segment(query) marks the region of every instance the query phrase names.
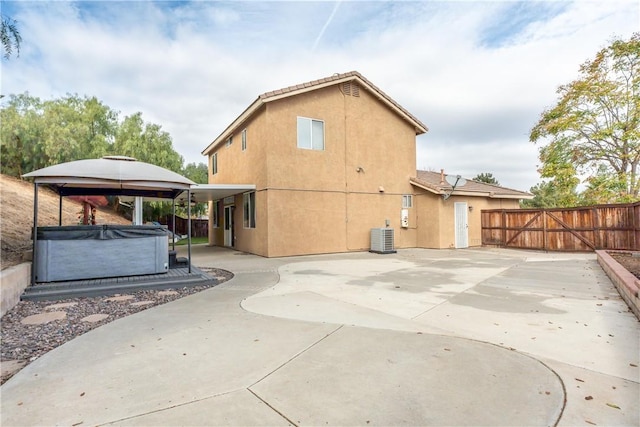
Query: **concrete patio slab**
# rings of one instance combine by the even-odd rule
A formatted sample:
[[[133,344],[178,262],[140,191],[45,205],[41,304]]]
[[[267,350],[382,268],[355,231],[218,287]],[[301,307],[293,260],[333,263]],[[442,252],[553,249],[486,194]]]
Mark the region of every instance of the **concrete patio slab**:
[[[490,344],[450,337],[349,327],[345,326],[314,347],[252,387],[252,391],[279,412],[285,414],[296,425],[354,425],[364,426],[417,425],[532,426],[547,426],[556,424],[564,407],[564,390],[561,382],[554,372],[535,359]]]
[[[291,426],[289,422],[249,391],[244,389],[203,399],[187,404],[180,405],[147,414],[117,421],[106,425],[129,426],[175,426],[184,425],[187,419],[189,426],[236,426],[240,427],[255,426],[275,427],[280,426]]]
[[[197,294],[123,318],[96,329],[56,349],[27,366],[1,387],[2,426],[127,424],[144,425],[204,424],[208,415],[211,424],[238,425],[400,424],[411,425],[640,425],[639,392],[640,325],[596,263],[594,254],[558,254],[486,249],[460,250],[403,250],[391,255],[356,253],[268,259],[217,248],[193,247],[193,260],[197,266],[227,269],[236,275],[232,280]]]

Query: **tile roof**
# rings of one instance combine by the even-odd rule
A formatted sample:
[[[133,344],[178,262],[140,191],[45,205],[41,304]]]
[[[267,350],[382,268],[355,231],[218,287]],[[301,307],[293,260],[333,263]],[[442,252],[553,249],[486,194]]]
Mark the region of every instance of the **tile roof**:
[[[500,186],[476,181],[467,178],[465,184],[456,186],[453,195],[463,195],[496,198],[509,198],[530,199],[534,196],[529,193]],[[452,186],[443,178],[447,176],[457,176],[443,173],[445,172],[437,172],[418,170],[416,178],[411,178],[410,182],[415,185],[436,194],[447,194],[452,191]]]

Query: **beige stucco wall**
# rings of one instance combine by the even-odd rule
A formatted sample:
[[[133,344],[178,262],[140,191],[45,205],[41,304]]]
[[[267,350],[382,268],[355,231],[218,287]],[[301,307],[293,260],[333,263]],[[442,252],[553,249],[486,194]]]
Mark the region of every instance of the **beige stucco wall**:
[[[410,209],[410,228],[400,229],[402,195],[415,192],[408,179],[415,175],[416,154],[415,131],[409,123],[362,88],[359,97],[344,95],[337,85],[304,94],[270,102],[235,132],[232,146],[218,146],[218,174],[209,176],[212,183],[247,183],[256,185],[256,228],[249,230],[242,228],[242,196],[236,197],[236,249],[271,257],[303,254],[339,252],[368,249],[370,245],[370,228],[384,226],[387,219],[395,230],[396,247],[416,247],[417,238],[415,209]],[[325,147],[323,151],[299,149],[297,145],[297,116],[325,121]],[[221,212],[220,229],[210,229],[210,244],[223,244]],[[241,152],[241,131],[246,127],[248,136],[247,151]]]
[[[445,200],[439,195],[420,190],[417,197],[418,225],[418,247],[431,248],[455,248],[455,202],[467,202],[467,208],[472,207],[467,213],[468,227],[468,242],[470,247],[481,246],[482,242],[481,235],[481,210],[486,209],[518,209],[519,201],[515,199],[493,199],[484,197],[462,196],[452,196]]]
[[[441,237],[441,224],[440,222],[442,206],[441,196],[439,197],[431,193],[419,191],[414,198],[414,211],[416,212],[417,236],[416,246],[424,248],[442,248]]]
[[[209,182],[223,184],[254,184],[259,188],[264,188],[267,184],[267,166],[264,160],[267,154],[269,133],[268,132],[265,109],[263,108],[251,118],[239,126],[233,134],[233,142],[230,146],[223,142],[216,150],[218,171],[215,175],[212,174],[211,157],[209,155]],[[247,132],[247,149],[242,151],[242,132],[245,128]]]
[[[239,126],[233,134],[233,141],[231,145],[221,144],[208,157],[209,183],[226,184],[256,184],[256,190],[264,190],[267,183],[267,165],[265,161],[268,147],[269,135],[267,131],[266,108],[261,108],[255,115]],[[209,245],[224,245],[224,202],[220,200],[218,228],[213,227],[213,210],[210,206],[209,215]],[[236,242],[241,234],[244,238],[260,233],[243,231],[242,194],[234,197]],[[247,149],[242,151],[242,132],[245,128],[247,132]],[[216,174],[212,174],[212,157],[216,152],[218,170]],[[261,217],[261,210],[256,210],[256,221],[265,223],[266,219]],[[257,243],[266,236],[266,230],[263,230],[263,235],[254,237]],[[257,194],[256,199],[257,208],[261,197]],[[252,243],[248,247],[253,247],[257,245]]]
[[[269,190],[268,195],[268,228],[269,232],[268,247],[268,252],[263,254],[269,257],[324,253],[342,252],[346,251],[345,218],[345,197],[343,193],[337,192],[319,192],[300,190]]]
[[[235,223],[235,231],[236,235],[235,248],[244,252],[248,252],[265,256],[268,256],[268,227],[265,225],[268,224],[267,207],[268,193],[265,189],[256,191],[255,199],[256,207],[256,228],[245,228],[243,221],[243,196],[236,196]]]

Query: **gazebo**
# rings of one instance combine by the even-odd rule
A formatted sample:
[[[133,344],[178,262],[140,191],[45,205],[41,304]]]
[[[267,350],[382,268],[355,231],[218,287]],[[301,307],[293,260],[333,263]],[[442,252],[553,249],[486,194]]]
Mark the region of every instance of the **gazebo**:
[[[60,195],[60,219],[62,212],[62,196],[128,196],[170,199],[175,203],[177,197],[186,193],[186,200],[191,200],[191,189],[194,182],[172,171],[128,157],[120,156],[109,156],[98,159],[79,160],[51,166],[28,173],[22,177],[34,179],[34,207],[32,284],[106,278],[116,276],[131,276],[167,273],[169,268],[168,233],[163,227],[146,225],[107,225],[61,226],[61,218],[58,227],[38,227],[38,188],[45,185]],[[192,274],[191,257],[191,227],[189,223],[188,229],[188,274]],[[190,224],[190,203],[187,203]]]

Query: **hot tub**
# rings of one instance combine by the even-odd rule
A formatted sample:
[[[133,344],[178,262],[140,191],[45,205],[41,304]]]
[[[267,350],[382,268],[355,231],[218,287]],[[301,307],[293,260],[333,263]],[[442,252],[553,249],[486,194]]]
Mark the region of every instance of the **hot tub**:
[[[87,226],[38,227],[37,232],[36,257],[36,283],[50,282],[165,273],[169,270],[168,247],[168,239],[166,230],[160,226],[134,225],[127,226],[119,225],[103,225]]]

